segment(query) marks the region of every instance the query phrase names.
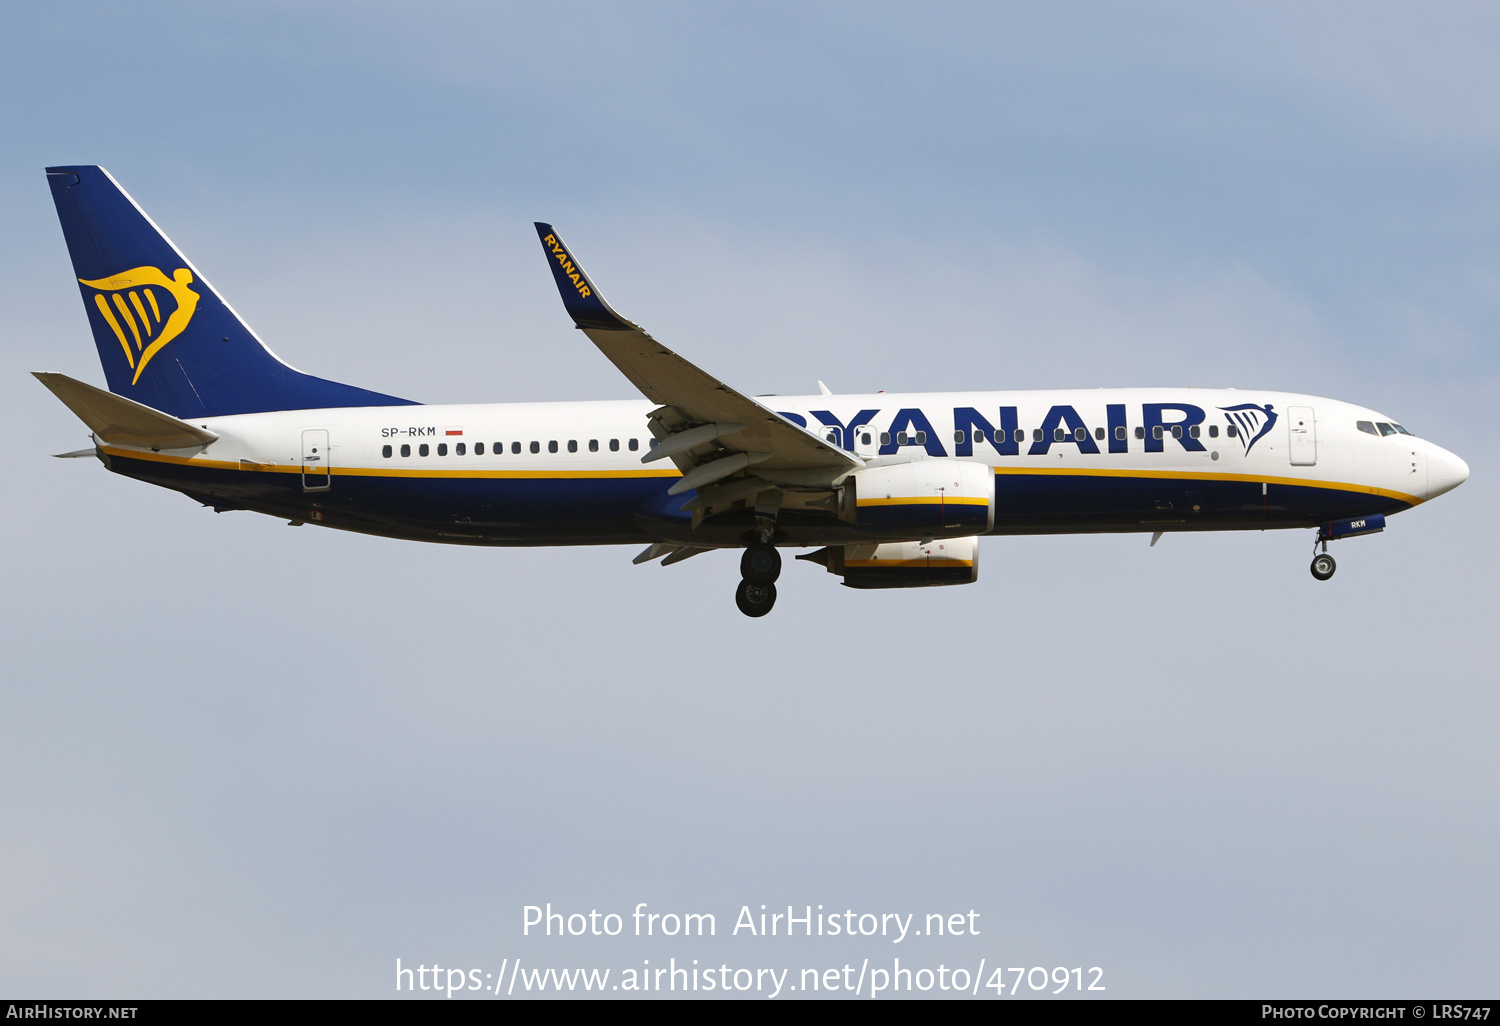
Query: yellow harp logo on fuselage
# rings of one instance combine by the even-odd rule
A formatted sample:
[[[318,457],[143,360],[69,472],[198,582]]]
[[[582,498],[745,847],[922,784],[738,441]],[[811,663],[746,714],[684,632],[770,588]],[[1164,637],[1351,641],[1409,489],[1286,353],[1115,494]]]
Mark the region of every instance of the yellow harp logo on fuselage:
[[[193,273],[186,268],[177,269],[170,279],[157,267],[141,266],[106,278],[94,280],[77,279],[84,285],[97,290],[93,298],[96,307],[117,338],[134,373],[132,384],[136,384],[152,357],[187,328],[201,295],[187,286],[193,282]],[[172,308],[164,312],[162,300],[172,299]]]

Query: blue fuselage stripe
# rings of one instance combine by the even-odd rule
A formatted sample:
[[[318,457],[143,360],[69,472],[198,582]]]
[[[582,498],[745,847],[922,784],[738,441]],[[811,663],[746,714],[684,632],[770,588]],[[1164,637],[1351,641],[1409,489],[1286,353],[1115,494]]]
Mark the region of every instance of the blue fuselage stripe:
[[[115,453],[108,458],[113,471],[181,491],[219,508],[243,508],[295,519],[312,517],[327,525],[388,536],[486,544],[588,544],[676,538],[691,530],[691,516],[679,509],[691,495],[666,496],[671,477],[392,477],[335,474],[328,491],[305,492],[300,475],[211,468],[132,458]],[[1339,488],[1208,479],[1007,473],[997,475],[994,534],[1262,529],[1312,526],[1340,518],[1399,512],[1410,505],[1398,499]],[[825,514],[782,511],[782,527],[818,545],[872,537]],[[743,528],[728,514],[723,520],[731,544]]]

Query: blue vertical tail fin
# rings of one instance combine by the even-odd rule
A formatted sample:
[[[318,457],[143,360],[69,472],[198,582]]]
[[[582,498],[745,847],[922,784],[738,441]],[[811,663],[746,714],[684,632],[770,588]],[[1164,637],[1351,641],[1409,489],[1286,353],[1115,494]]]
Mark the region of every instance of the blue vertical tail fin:
[[[407,400],[308,375],[288,366],[272,354],[196,269],[101,166],[64,166],[45,169],[110,391],[179,418],[303,409],[414,404]]]

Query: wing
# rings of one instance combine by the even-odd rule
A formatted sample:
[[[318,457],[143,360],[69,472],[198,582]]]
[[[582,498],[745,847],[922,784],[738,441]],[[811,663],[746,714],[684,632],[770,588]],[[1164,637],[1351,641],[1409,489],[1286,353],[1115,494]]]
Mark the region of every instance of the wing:
[[[537,222],[536,229],[549,260],[567,312],[590,339],[647,398],[662,405],[651,414],[651,428],[659,443],[642,462],[670,457],[685,474],[671,489],[675,494],[745,474],[750,467],[766,486],[825,488],[837,477],[863,463],[854,455],[836,447],[710,375],[654,340],[646,331],[622,318],[608,305],[551,226]],[[750,479],[736,497],[742,500],[755,479]],[[721,487],[734,490],[732,482]]]

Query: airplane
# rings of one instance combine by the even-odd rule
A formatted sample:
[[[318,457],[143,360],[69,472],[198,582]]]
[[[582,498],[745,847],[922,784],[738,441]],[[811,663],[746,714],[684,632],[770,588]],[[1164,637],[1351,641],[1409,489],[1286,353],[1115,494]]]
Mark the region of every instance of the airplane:
[[[1313,577],[1326,582],[1337,569],[1328,542],[1381,532],[1389,517],[1458,487],[1470,472],[1463,460],[1373,409],[1316,396],[1258,390],[1166,388],[832,394],[751,397],[718,380],[615,312],[551,225],[535,226],[568,317],[645,398],[614,401],[429,405],[305,374],[279,360],[102,166],[57,166],[46,171],[108,390],[54,372],[35,375],[90,428],[92,446],[60,456],[95,457],[116,473],[180,492],[216,511],[248,510],[307,524],[407,540],[486,546],[645,544],[633,562],[669,565],[718,548],[742,552],[735,604],[751,618],[771,611],[786,548],[859,590],[943,586],[976,582],[980,536],[1149,532],[1152,546],[1167,532],[1300,529],[1314,533]]]

